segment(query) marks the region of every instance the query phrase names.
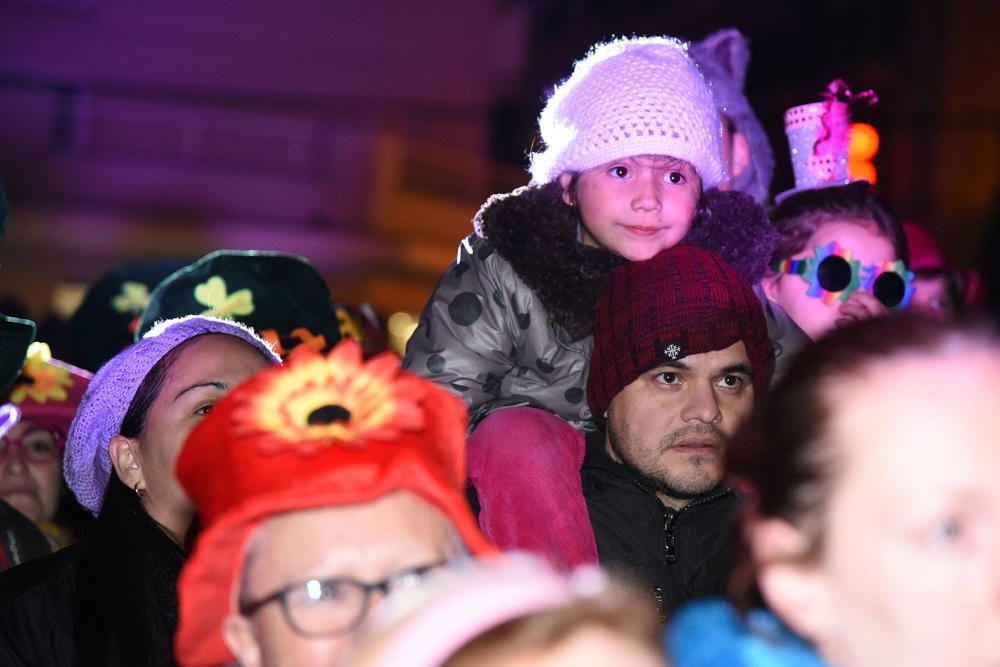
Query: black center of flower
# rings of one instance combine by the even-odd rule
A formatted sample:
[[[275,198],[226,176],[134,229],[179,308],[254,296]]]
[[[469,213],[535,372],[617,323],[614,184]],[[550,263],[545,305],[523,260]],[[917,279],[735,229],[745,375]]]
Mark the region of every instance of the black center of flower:
[[[312,411],[308,416],[307,421],[309,425],[327,425],[336,422],[346,422],[350,420],[351,414],[349,410],[339,405],[326,405]]]

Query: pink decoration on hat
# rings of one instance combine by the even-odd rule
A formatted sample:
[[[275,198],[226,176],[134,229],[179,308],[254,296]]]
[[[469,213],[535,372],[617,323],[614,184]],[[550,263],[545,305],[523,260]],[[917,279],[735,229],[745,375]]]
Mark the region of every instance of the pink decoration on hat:
[[[829,84],[820,101],[797,106],[787,110],[784,116],[785,130],[789,144],[796,187],[775,197],[778,203],[788,196],[804,190],[843,185],[851,182],[848,169],[848,152],[850,140],[850,107],[858,103],[873,104],[879,99],[872,89],[854,93],[843,80],[837,79]]]

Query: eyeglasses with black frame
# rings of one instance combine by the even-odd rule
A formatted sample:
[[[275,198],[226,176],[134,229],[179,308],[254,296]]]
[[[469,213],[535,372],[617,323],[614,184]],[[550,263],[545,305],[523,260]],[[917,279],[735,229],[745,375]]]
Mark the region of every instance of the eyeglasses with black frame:
[[[272,602],[280,601],[287,624],[298,634],[305,637],[326,637],[349,634],[358,628],[367,614],[373,592],[380,592],[384,595],[398,588],[411,588],[420,584],[426,574],[444,565],[447,561],[442,561],[397,571],[379,582],[364,582],[350,577],[339,577],[327,579],[311,579],[293,583],[257,601],[240,601],[239,612],[248,617]]]

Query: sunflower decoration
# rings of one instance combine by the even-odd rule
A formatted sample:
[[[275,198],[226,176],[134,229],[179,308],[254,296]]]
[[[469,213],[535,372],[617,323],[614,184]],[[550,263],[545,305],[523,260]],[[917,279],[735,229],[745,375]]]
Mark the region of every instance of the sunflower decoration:
[[[405,432],[421,431],[426,424],[422,405],[427,389],[418,378],[401,371],[398,358],[391,354],[382,354],[364,363],[360,344],[346,338],[325,357],[303,345],[294,350],[284,366],[261,377],[261,383],[233,409],[234,428],[240,436],[251,439],[260,451],[271,454],[292,449],[304,455],[314,454],[336,444],[349,448],[362,448],[370,441],[392,441]]]
[[[66,389],[73,386],[74,382],[68,370],[50,363],[51,353],[49,346],[45,343],[35,342],[28,349],[27,357],[20,376],[10,390],[10,403],[19,404],[28,398],[37,403],[44,404],[50,399],[57,401],[65,401],[68,395]]]

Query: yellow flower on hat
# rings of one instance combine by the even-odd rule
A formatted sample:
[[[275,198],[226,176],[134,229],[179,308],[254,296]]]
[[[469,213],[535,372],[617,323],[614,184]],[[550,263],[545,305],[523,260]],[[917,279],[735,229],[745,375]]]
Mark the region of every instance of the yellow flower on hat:
[[[237,291],[231,294],[227,293],[227,287],[224,279],[219,276],[212,276],[206,282],[195,286],[194,295],[196,301],[208,308],[200,315],[224,318],[230,318],[249,315],[254,312],[253,295],[250,289],[246,288]]]
[[[336,306],[335,310],[339,325],[339,329],[342,337],[349,337],[363,343],[367,338],[361,326],[355,317],[345,308],[341,306]]]
[[[261,450],[268,453],[294,449],[304,454],[314,453],[335,444],[351,447],[362,447],[370,440],[391,441],[405,431],[416,431],[425,427],[425,416],[421,405],[427,389],[416,377],[402,372],[397,358],[391,354],[382,354],[364,363],[360,346],[353,340],[345,339],[325,357],[303,345],[294,350],[281,370],[274,373],[259,391],[247,397],[242,405],[233,411],[236,427],[243,435],[252,436]]]
[[[50,363],[51,353],[49,346],[45,343],[35,342],[29,347],[26,360],[21,373],[22,378],[26,380],[15,383],[10,392],[10,402],[14,404],[21,404],[27,397],[38,403],[44,404],[50,399],[58,401],[63,401],[67,399],[66,388],[73,386],[73,381],[68,370]]]

